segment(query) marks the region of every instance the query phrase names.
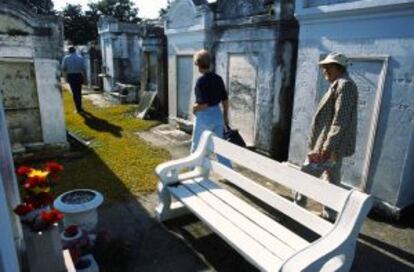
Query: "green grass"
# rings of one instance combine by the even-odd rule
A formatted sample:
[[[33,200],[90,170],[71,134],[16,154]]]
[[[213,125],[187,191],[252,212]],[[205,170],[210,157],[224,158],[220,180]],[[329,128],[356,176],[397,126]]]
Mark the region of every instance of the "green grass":
[[[72,96],[68,91],[64,91],[63,95],[66,123],[67,129],[83,139],[91,140],[90,150],[85,152],[85,156],[75,160],[63,161],[65,169],[62,175],[62,182],[56,189],[60,192],[76,188],[88,188],[97,190],[103,193],[107,200],[125,200],[130,196],[142,192],[153,192],[156,187],[156,178],[154,174],[155,167],[160,163],[169,159],[168,151],[148,145],[134,133],[141,131],[146,131],[159,123],[155,121],[146,121],[134,118],[132,114],[135,106],[127,105],[120,105],[108,107],[97,107],[83,97],[84,108],[87,113],[83,115],[75,114]]]

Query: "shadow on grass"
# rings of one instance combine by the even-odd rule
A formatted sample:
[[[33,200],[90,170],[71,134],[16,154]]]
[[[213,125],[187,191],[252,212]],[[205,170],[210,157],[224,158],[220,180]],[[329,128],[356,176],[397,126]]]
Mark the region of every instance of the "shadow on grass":
[[[104,119],[99,118],[92,114],[91,112],[84,110],[84,111],[80,113],[80,115],[84,120],[84,122],[87,126],[96,131],[102,132],[106,132],[110,133],[116,137],[120,138],[121,136],[122,138],[121,130],[122,132],[122,127],[112,124],[106,120]]]

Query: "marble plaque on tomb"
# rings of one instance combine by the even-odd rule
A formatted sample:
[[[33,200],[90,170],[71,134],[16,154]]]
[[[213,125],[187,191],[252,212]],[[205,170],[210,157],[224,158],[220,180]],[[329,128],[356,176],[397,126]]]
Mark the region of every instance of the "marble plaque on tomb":
[[[33,63],[29,62],[11,61],[0,61],[0,91],[2,92],[4,101],[3,101],[6,114],[6,118],[10,128],[19,128],[22,132],[16,136],[15,133],[11,133],[10,137],[12,142],[41,142],[43,139],[41,128],[41,121],[35,75]],[[19,140],[15,138],[19,136]]]
[[[315,7],[325,5],[331,5],[345,3],[352,2],[356,2],[361,0],[308,0],[304,2],[306,3],[305,7]]]
[[[225,19],[231,19],[254,15],[257,14],[265,14],[269,12],[268,4],[272,1],[264,0],[228,0],[224,1],[217,1],[218,9],[220,14],[220,18]]]
[[[188,120],[193,120],[192,110],[192,106],[195,100],[193,88],[193,71],[194,67],[193,60],[192,56],[178,56],[177,59],[177,117]]]
[[[254,146],[255,128],[256,93],[257,79],[257,56],[244,54],[229,54],[229,67],[228,73],[229,87],[230,123],[234,128],[239,130],[246,143],[251,146]]]
[[[385,63],[383,59],[367,58],[351,58],[351,64],[348,68],[349,74],[356,84],[358,88],[359,99],[358,100],[358,114],[357,137],[356,150],[354,155],[343,159],[342,172],[342,183],[352,187],[358,188],[363,187],[366,181],[370,164],[372,148],[375,138],[376,127],[371,126],[376,123],[377,115],[375,110],[377,98],[382,96],[383,87],[380,80],[385,78],[386,71],[384,71]],[[323,79],[323,75],[319,73],[319,90],[316,103],[317,103],[329,87],[327,81]],[[377,106],[380,106],[380,100]]]
[[[5,110],[15,110],[29,108],[38,108],[38,97],[36,87],[36,81],[33,63],[23,62],[4,62],[0,60],[0,87],[3,93],[4,104]]]

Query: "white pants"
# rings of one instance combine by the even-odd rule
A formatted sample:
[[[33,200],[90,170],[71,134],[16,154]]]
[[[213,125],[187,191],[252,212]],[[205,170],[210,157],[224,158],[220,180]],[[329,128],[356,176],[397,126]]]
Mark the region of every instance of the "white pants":
[[[196,112],[195,117],[196,115],[193,131],[192,140],[191,153],[195,151],[199,143],[202,133],[207,130],[212,131],[217,137],[223,138],[224,128],[224,121],[222,112],[219,106],[215,106],[209,107],[201,111]],[[226,166],[231,168],[231,162],[227,159],[221,156],[217,156],[218,161]]]

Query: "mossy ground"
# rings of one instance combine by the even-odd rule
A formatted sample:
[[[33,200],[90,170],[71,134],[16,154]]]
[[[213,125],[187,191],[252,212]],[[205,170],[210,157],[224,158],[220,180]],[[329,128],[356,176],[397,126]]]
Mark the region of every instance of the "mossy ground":
[[[160,163],[169,159],[168,151],[148,145],[134,133],[141,131],[145,131],[158,124],[158,121],[147,121],[134,118],[132,114],[135,107],[130,105],[119,105],[108,107],[97,107],[84,98],[83,102],[85,113],[81,115],[74,112],[74,105],[70,92],[64,90],[63,96],[66,126],[69,131],[84,139],[91,141],[90,150],[85,152],[84,156],[75,160],[63,162],[65,169],[62,175],[62,182],[56,189],[60,192],[76,188],[88,188],[97,190],[103,193],[107,200],[125,200],[130,196],[142,192],[150,192],[156,189],[156,178],[154,174],[155,167]]]

